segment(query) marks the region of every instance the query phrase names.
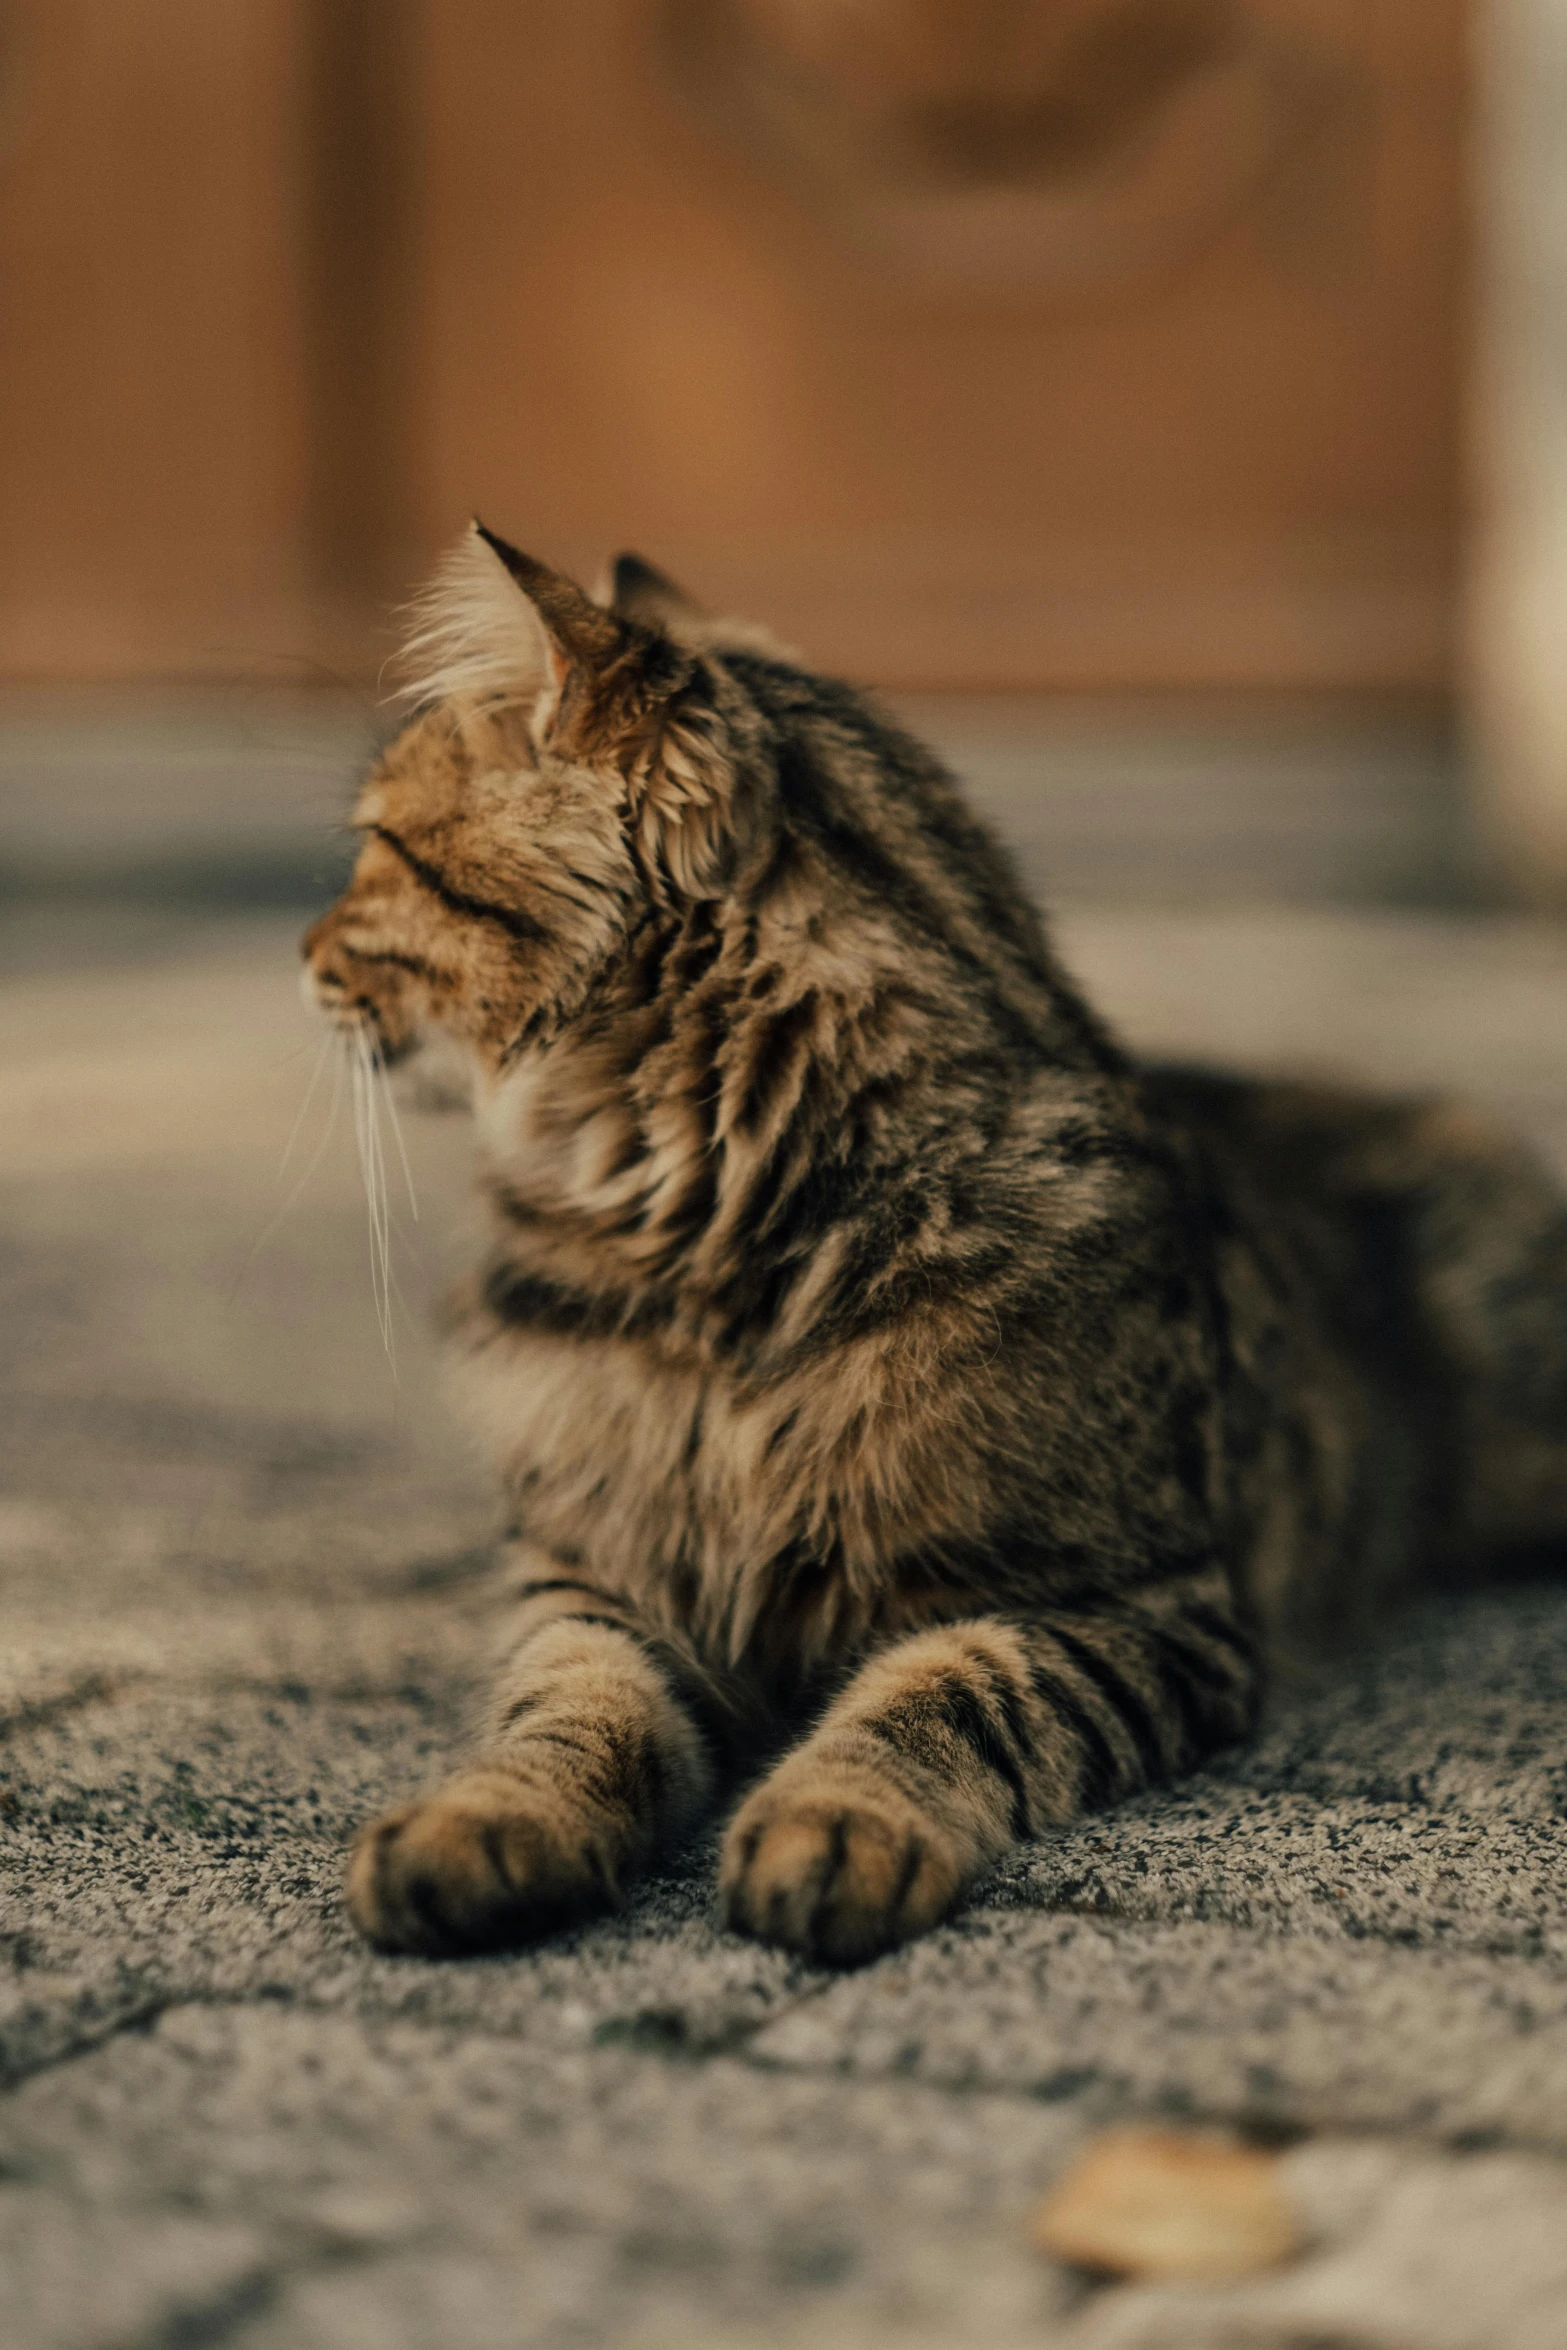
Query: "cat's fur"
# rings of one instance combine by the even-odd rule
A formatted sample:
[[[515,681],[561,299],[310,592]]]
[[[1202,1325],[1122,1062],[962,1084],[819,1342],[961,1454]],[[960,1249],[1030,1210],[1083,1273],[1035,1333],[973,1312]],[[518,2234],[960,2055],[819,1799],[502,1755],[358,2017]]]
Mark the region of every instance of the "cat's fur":
[[[1134,1065],[1061,972],[1014,874],[935,759],[855,693],[692,611],[647,567],[623,558],[609,606],[478,531],[431,591],[414,645],[424,702],[363,788],[354,879],[305,944],[321,1004],[394,1062],[439,1030],[470,1059],[492,1244],[451,1318],[461,1376],[515,1512],[515,1612],[481,1747],[470,1769],[364,1832],[349,1870],[352,1915],[380,1945],[436,1953],[518,1940],[617,1899],[635,1872],[733,1790],[720,1893],[731,1924],[829,1962],[856,1961],[929,1927],[1009,1845],[1188,1767],[1249,1728],[1264,1652],[1318,1629],[1338,1634],[1422,1574],[1556,1541],[1567,1528],[1567,1213],[1528,1155],[1462,1112]]]

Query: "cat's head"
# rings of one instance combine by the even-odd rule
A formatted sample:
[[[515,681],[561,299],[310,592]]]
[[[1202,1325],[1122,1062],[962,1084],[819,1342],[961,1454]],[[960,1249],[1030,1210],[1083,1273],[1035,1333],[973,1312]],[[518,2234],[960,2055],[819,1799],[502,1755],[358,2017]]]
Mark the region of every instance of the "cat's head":
[[[671,909],[723,895],[765,830],[771,780],[754,708],[723,662],[722,647],[747,636],[709,622],[639,558],[621,557],[605,604],[475,524],[421,600],[406,655],[417,712],[371,770],[353,814],[362,843],[349,886],[303,941],[309,979],[322,1010],[395,1061],[435,1029],[470,1047],[491,1070],[571,1019],[650,907]]]

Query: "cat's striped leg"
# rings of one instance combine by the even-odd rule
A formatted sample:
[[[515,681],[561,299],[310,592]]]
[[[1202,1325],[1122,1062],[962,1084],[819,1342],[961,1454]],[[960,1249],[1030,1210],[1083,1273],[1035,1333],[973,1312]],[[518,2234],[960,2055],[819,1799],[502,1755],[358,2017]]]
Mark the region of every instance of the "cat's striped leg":
[[[1076,1608],[1031,1621],[987,1616],[921,1631],[872,1656],[808,1737],[746,1799],[727,1833],[721,1897],[729,1924],[827,1963],[854,1964],[937,1923],[975,1877],[1015,1843],[1185,1768],[1246,1732],[1255,1712],[1257,1673],[1251,1645],[1237,1623],[1226,1577],[1216,1571],[1161,1581],[1103,1608]]]
[[[523,1621],[498,1675],[475,1763],[430,1794],[372,1823],[357,1840],[348,1871],[348,1906],[358,1929],[380,1948],[436,1955],[522,1943],[574,1919],[616,1906],[634,1875],[699,1818],[712,1798],[712,1771],[704,1740],[656,1647],[640,1634],[630,1605],[569,1569],[542,1562],[515,1589]]]

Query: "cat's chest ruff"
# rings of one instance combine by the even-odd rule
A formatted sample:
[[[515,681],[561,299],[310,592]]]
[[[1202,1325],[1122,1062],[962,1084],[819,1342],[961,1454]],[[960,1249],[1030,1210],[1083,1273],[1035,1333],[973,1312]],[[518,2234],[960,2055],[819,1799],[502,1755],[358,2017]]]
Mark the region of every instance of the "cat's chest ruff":
[[[634,1604],[652,1626],[681,1631],[717,1659],[735,1646],[759,1602],[748,1590],[775,1541],[766,1524],[769,1513],[746,1456],[765,1452],[766,1432],[747,1429],[731,1395],[677,1349],[627,1339],[594,1338],[535,1327],[477,1332],[477,1343],[460,1343],[454,1373],[463,1407],[480,1431],[502,1476],[519,1530],[543,1552],[581,1562],[585,1572]]]
[[[673,1328],[639,1337],[550,1328],[531,1297],[524,1324],[507,1323],[480,1297],[459,1329],[455,1370],[468,1416],[487,1442],[525,1539],[631,1601],[651,1627],[679,1633],[713,1661],[786,1685],[850,1654],[915,1595],[899,1563],[927,1558],[972,1535],[990,1506],[989,1469],[976,1448],[951,1446],[951,1400],[938,1373],[944,1350],[941,1331],[882,1333],[769,1378],[739,1377]]]
[[[927,1381],[913,1394],[897,1393],[872,1361],[813,1362],[781,1377],[744,1378],[673,1328],[639,1337],[546,1327],[530,1297],[526,1324],[505,1324],[481,1298],[458,1330],[454,1369],[466,1414],[484,1438],[504,1483],[519,1530],[543,1551],[585,1562],[592,1576],[632,1601],[654,1627],[680,1632],[715,1662],[788,1678],[856,1645],[891,1596],[887,1568],[976,1517],[982,1498],[943,1454],[944,1400]]]

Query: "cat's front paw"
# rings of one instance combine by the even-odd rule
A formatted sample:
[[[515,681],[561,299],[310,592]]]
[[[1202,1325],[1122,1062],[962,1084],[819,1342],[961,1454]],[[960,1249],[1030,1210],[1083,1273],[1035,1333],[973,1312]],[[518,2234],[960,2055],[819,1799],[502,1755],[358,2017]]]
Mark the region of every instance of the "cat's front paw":
[[[733,1929],[788,1948],[817,1963],[839,1966],[860,1964],[938,1924],[960,1891],[963,1873],[946,1833],[895,1791],[774,1790],[765,1784],[741,1809],[726,1835],[719,1892],[726,1923]]]
[[[434,1793],[386,1815],[361,1832],[350,1858],[346,1902],[357,1929],[380,1950],[438,1956],[515,1946],[616,1903],[619,1895],[609,1862],[590,1834],[573,1834],[565,1823],[545,1819],[524,1788],[504,1772],[476,1770],[455,1778]]]

